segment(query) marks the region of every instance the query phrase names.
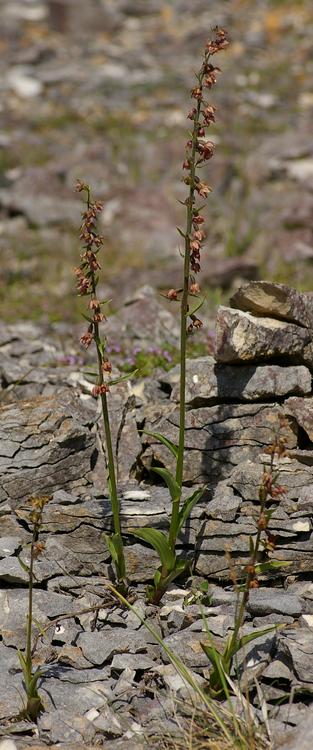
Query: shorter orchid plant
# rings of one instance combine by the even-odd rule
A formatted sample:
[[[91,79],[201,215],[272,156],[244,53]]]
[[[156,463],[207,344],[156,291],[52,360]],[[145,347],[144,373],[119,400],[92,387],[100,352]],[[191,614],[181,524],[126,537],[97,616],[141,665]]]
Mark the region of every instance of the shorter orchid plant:
[[[108,349],[105,337],[101,337],[100,326],[105,319],[103,308],[108,300],[99,301],[97,293],[97,288],[99,280],[98,272],[101,267],[99,262],[98,255],[103,243],[103,239],[97,230],[97,218],[103,207],[101,201],[93,201],[90,186],[78,179],[76,187],[77,191],[86,194],[86,209],[82,215],[80,238],[84,246],[81,256],[81,263],[75,270],[77,281],[77,294],[88,298],[88,314],[83,315],[88,324],[87,330],[80,339],[81,343],[86,349],[94,342],[97,358],[97,371],[89,370],[85,374],[96,381],[92,389],[92,395],[96,398],[100,397],[106,444],[109,495],[113,516],[114,533],[110,535],[104,535],[115,568],[117,583],[119,590],[125,593],[127,589],[126,570],[120,519],[120,505],[118,496],[112,440],[107,396],[111,387],[130,377],[130,374],[116,378],[112,378],[112,365],[108,355]]]
[[[188,196],[182,204],[186,211],[186,230],[177,229],[184,240],[184,259],[183,282],[181,289],[170,289],[167,294],[168,300],[180,302],[181,323],[180,346],[180,399],[179,438],[178,446],[159,433],[147,433],[167,447],[174,457],[176,464],[175,476],[167,468],[156,467],[152,470],[160,475],[167,485],[171,496],[172,510],[168,535],[154,528],[133,529],[131,533],[149,544],[158,552],[161,564],[155,573],[153,585],[149,586],[147,592],[148,600],[156,604],[160,601],[169,584],[188,568],[188,562],[176,557],[176,542],[183,526],[194,506],[203,495],[205,487],[199,488],[181,504],[184,470],[186,392],[186,359],[187,335],[202,327],[202,323],[196,314],[204,302],[199,296],[200,290],[196,277],[200,270],[200,257],[205,235],[203,230],[204,218],[201,212],[204,205],[199,205],[197,199],[202,198],[206,199],[212,188],[198,176],[197,172],[204,167],[214,154],[214,143],[206,138],[206,131],[215,121],[216,107],[206,99],[206,91],[211,90],[216,83],[220,69],[211,62],[212,57],[229,46],[228,32],[216,26],[213,38],[207,43],[201,68],[196,76],[196,84],[190,95],[195,103],[188,115],[188,119],[193,123],[186,146],[186,153],[182,168],[188,173],[183,179],[188,189]]]
[[[20,717],[35,721],[44,709],[42,701],[38,691],[38,682],[42,675],[42,671],[38,668],[33,667],[32,629],[34,620],[33,615],[33,589],[35,577],[34,570],[34,563],[43,552],[45,547],[44,543],[39,541],[39,534],[42,521],[43,510],[46,503],[50,500],[50,496],[42,496],[30,498],[30,522],[32,525],[32,537],[30,545],[30,560],[29,565],[19,557],[19,563],[28,577],[28,610],[26,628],[26,647],[24,653],[19,650],[18,655],[23,675],[24,688],[26,696],[26,703],[23,709],[20,713]]]
[[[213,698],[226,698],[229,690],[228,682],[236,654],[245,646],[252,641],[269,632],[277,629],[278,625],[271,626],[245,635],[240,635],[246,612],[251,590],[259,587],[259,575],[291,564],[287,561],[278,561],[269,559],[269,555],[275,548],[275,537],[268,528],[271,518],[277,507],[277,503],[285,492],[285,488],[277,483],[278,472],[274,470],[275,456],[278,460],[286,455],[285,446],[285,439],[277,430],[273,442],[265,452],[271,455],[269,468],[264,467],[259,488],[259,505],[258,514],[255,520],[256,526],[256,537],[250,537],[250,556],[247,564],[242,572],[243,584],[238,586],[236,573],[232,566],[232,562],[230,557],[230,569],[234,584],[238,594],[237,604],[233,631],[227,641],[223,651],[219,651],[213,643],[211,635],[205,619],[204,620],[209,642],[200,644],[212,665],[212,669],[209,679],[210,692]],[[283,418],[280,425],[283,426]]]

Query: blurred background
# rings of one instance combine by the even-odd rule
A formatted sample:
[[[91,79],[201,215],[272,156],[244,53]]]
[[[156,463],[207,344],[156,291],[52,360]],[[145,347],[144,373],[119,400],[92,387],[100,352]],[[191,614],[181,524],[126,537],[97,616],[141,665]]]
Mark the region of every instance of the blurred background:
[[[210,98],[218,108],[217,124],[209,132],[217,144],[216,155],[202,175],[215,188],[206,205],[208,244],[203,256],[201,281],[211,310],[245,279],[273,279],[306,290],[313,288],[313,8],[309,0],[126,0],[0,0],[1,102],[0,147],[0,319],[12,323],[23,320],[75,323],[80,319],[72,272],[79,259],[78,229],[82,205],[73,188],[77,177],[92,183],[95,196],[105,202],[100,226],[106,242],[102,265],[105,292],[111,296],[113,309],[121,306],[137,288],[148,283],[157,290],[181,283],[179,237],[175,227],[184,222],[184,212],[177,199],[185,199],[185,187],[181,181],[193,72],[200,67],[204,45],[214,24],[225,25],[232,39],[232,46],[218,58],[223,73]]]

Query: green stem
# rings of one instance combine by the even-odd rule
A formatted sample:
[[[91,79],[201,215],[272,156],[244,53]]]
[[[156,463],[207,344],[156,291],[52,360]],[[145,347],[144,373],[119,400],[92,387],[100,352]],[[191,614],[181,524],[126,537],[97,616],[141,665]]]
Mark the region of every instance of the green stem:
[[[235,619],[235,626],[231,641],[231,646],[235,644],[244,619],[246,609],[249,599],[251,582],[255,576],[254,569],[256,564],[257,564],[261,539],[262,530],[258,527],[255,543],[254,544],[253,553],[250,558],[249,563],[251,567],[251,572],[248,572],[246,578],[245,585],[238,612]],[[266,490],[261,498],[259,517],[263,516],[266,504],[268,493]],[[269,472],[272,476],[273,471],[274,456],[272,453]]]
[[[190,237],[193,225],[193,211],[195,190],[196,152],[201,106],[201,100],[197,101],[197,111],[195,115],[192,137],[192,147],[190,159],[190,179],[189,194],[186,206],[187,213],[185,243],[183,289],[181,303],[180,353],[180,395],[179,418],[179,433],[178,452],[176,468],[176,481],[180,488],[180,496],[173,502],[169,533],[169,544],[174,552],[176,542],[184,467],[186,395],[186,363],[187,329],[188,303],[190,268]],[[199,86],[202,86],[203,73],[199,76]]]
[[[118,580],[121,584],[125,583],[125,572],[126,570],[120,520],[120,507],[117,490],[115,466],[113,452],[111,431],[107,399],[106,393],[102,393],[101,398],[102,412],[106,443],[110,501],[113,514],[114,532],[118,539],[119,545],[118,561],[116,565],[116,571]],[[94,324],[94,335],[97,351],[99,379],[99,385],[103,385],[104,381],[102,368],[103,358],[99,346],[100,339],[99,334],[99,326],[96,321]],[[92,279],[92,293],[95,298],[96,295],[95,279],[93,274]]]
[[[38,532],[37,524],[35,523],[33,528],[33,532],[30,551],[29,581],[28,590],[28,614],[27,621],[26,644],[25,658],[29,677],[31,676],[32,670],[32,649],[31,645],[32,627],[33,605],[33,575],[34,553],[34,546],[37,540]]]

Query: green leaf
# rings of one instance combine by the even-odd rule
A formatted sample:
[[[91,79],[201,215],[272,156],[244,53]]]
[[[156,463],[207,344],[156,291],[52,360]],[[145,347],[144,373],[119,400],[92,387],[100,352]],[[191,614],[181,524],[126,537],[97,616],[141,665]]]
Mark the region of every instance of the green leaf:
[[[24,655],[18,648],[18,656],[20,663],[21,667],[24,673],[24,669],[26,668],[26,660]]]
[[[20,565],[24,572],[26,572],[28,574],[30,573],[30,569],[28,565],[22,561],[20,557],[18,555],[17,557],[18,561]]]
[[[125,374],[124,376],[121,376],[115,379],[108,381],[108,385],[111,386],[113,386],[120,383],[130,379],[136,375],[139,371],[138,368],[134,370]]]
[[[36,688],[38,680],[43,676],[43,672],[39,669],[37,669],[31,677],[30,681],[29,682],[28,690],[29,696],[36,697],[38,697],[37,690]]]
[[[255,567],[257,573],[262,573],[265,571],[269,571],[273,569],[278,569],[282,567],[286,567],[291,565],[293,561],[283,561],[271,560],[269,561],[257,564]]]
[[[204,652],[213,666],[217,666],[217,662],[222,656],[222,655],[215,646],[209,645],[203,642],[200,642],[201,647]]]
[[[87,377],[99,377],[99,373],[98,372],[86,371],[82,371],[83,375],[85,375]]]
[[[156,589],[159,585],[161,578],[161,571],[162,570],[158,569],[155,571],[154,578],[154,586]]]
[[[81,313],[82,317],[88,321],[89,323],[93,323],[93,319],[85,314],[83,313]]]
[[[277,510],[277,506],[272,507],[274,508],[270,508],[266,511],[265,515],[267,522],[271,520],[271,518],[276,511]]]
[[[189,516],[194,506],[201,498],[205,490],[206,490],[206,486],[205,486],[195,491],[190,497],[185,500],[181,508],[179,514],[178,521],[177,536],[181,530],[184,523]]]
[[[113,534],[111,537],[105,534],[102,536],[104,536],[108,550],[111,556],[114,563],[118,563],[118,550],[115,543]]]
[[[178,227],[176,227],[176,228],[179,233],[184,239],[186,238],[186,234]]]
[[[140,432],[156,439],[160,442],[166,447],[167,447],[175,458],[177,461],[178,455],[178,446],[176,445],[171,441],[160,433],[156,432],[151,432],[144,430]]]
[[[36,626],[42,637],[44,637],[46,633],[46,631],[43,625],[38,620],[38,619],[33,616],[32,621],[33,619],[33,622]]]
[[[125,563],[123,549],[123,543],[121,537],[117,534],[113,534],[110,536],[104,533],[103,536],[105,540],[108,550],[114,563],[118,579],[120,580],[124,578],[126,573],[125,568]]]
[[[239,638],[237,642],[237,646],[235,652],[234,650],[232,656],[244,646],[256,639],[270,632],[272,632],[276,630],[278,625],[274,625],[264,629],[250,633]]]
[[[181,489],[175,478],[170,471],[164,468],[156,467],[152,467],[151,470],[159,475],[163,478],[167,485],[171,496],[172,502],[175,502],[179,501],[181,494]]]
[[[195,314],[203,305],[204,303],[204,298],[202,298],[200,302],[193,308],[188,310],[186,314],[187,318],[188,317]]]
[[[167,578],[167,583],[169,583],[184,572],[188,566],[190,561],[186,560],[181,560],[183,559],[177,560],[176,558],[175,568],[169,575]]]
[[[249,539],[249,548],[251,557],[253,556],[254,552],[254,541],[252,536],[250,536]]]
[[[141,529],[131,529],[130,533],[148,543],[156,550],[159,555],[160,560],[165,569],[170,573],[175,567],[176,557],[169,545],[168,541],[164,533],[156,529],[150,528],[145,528]]]

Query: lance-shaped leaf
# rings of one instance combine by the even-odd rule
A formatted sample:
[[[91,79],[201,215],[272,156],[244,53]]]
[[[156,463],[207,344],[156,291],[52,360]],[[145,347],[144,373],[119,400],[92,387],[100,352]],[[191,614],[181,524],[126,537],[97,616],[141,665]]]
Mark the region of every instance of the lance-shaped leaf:
[[[121,537],[117,534],[113,534],[109,536],[104,533],[103,535],[109,552],[115,565],[117,576],[119,580],[124,579],[126,575],[125,562],[123,552],[123,543]]]
[[[190,316],[195,314],[203,305],[204,301],[204,297],[203,299],[202,297],[198,304],[196,304],[194,308],[188,310],[186,314],[187,317],[191,317]]]
[[[142,433],[154,438],[160,442],[166,447],[170,450],[170,451],[176,460],[178,456],[178,446],[173,443],[172,441],[165,437],[160,433],[156,432],[150,432],[145,430],[141,430]]]
[[[254,541],[252,536],[250,536],[249,539],[249,549],[251,557],[254,555]]]
[[[85,314],[83,313],[82,312],[82,317],[88,321],[89,323],[93,323],[93,319]]]
[[[136,529],[131,529],[130,533],[146,542],[156,550],[158,554],[163,567],[170,573],[175,567],[176,558],[175,554],[172,550],[164,533],[156,529],[148,527],[150,528]]]
[[[229,673],[229,665],[225,662],[223,654],[219,652],[217,648],[213,645],[211,645],[201,642],[201,647],[212,665],[213,669],[210,675],[209,681],[210,683],[210,691],[213,697],[218,697],[222,694],[227,696],[228,692],[227,683],[224,675]]]
[[[201,498],[207,486],[205,486],[195,491],[190,497],[185,500],[181,508],[179,513],[178,522],[177,535],[179,534],[186,520],[189,516],[194,506]]]
[[[152,467],[152,471],[158,474],[163,478],[167,485],[171,496],[172,502],[175,502],[179,500],[181,495],[181,489],[175,478],[170,471],[164,468]]]
[[[130,379],[136,375],[139,371],[140,370],[136,369],[130,372],[129,372],[123,376],[113,379],[107,382],[109,386],[115,385]]]
[[[241,636],[237,641],[235,650],[233,650],[231,656],[238,652],[241,648],[259,637],[263,636],[270,632],[277,630],[279,624],[270,626],[264,629]]]
[[[256,564],[255,569],[257,573],[262,573],[266,571],[269,571],[292,565],[292,561],[284,561],[270,560],[268,561]]]
[[[30,573],[30,569],[28,565],[22,561],[22,560],[18,554],[17,558],[20,565],[24,572],[26,572],[28,574]]]

